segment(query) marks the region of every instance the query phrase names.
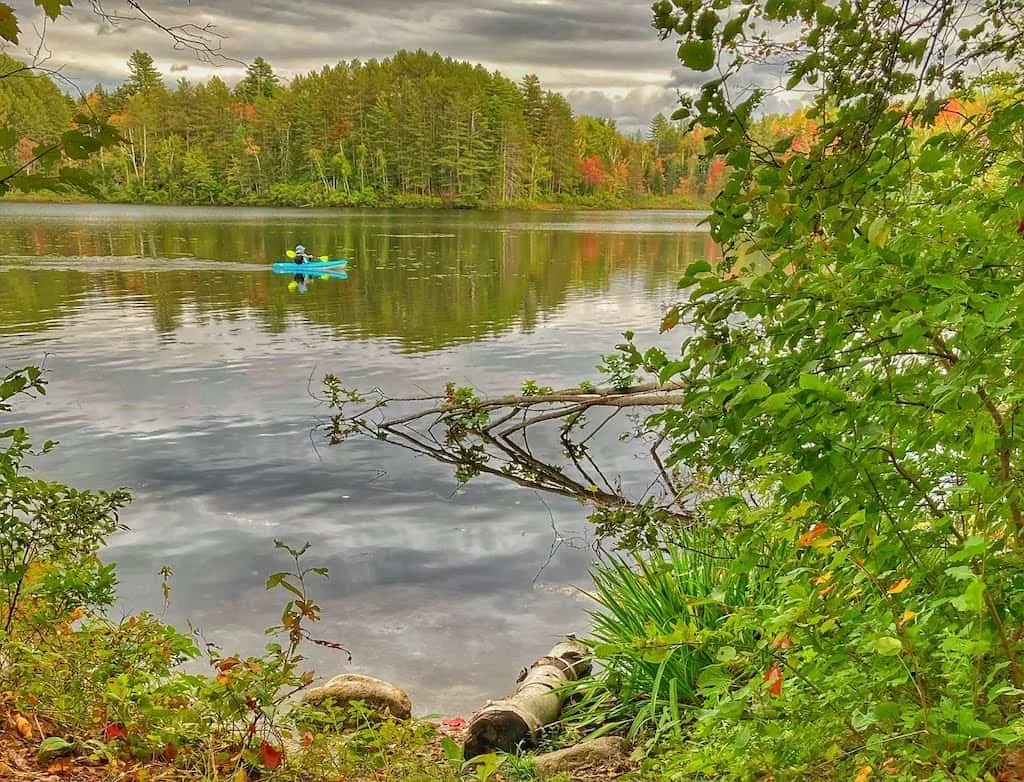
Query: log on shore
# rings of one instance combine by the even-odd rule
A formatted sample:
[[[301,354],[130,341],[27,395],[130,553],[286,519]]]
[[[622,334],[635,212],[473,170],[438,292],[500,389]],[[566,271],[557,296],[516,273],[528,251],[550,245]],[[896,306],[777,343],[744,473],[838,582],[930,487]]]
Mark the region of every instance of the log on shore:
[[[512,752],[520,745],[534,743],[543,727],[558,721],[565,698],[564,685],[589,675],[591,668],[588,646],[571,637],[552,648],[548,654],[534,662],[521,681],[515,694],[507,698],[489,703],[471,719],[463,748],[465,760],[495,751]]]
[[[412,705],[409,696],[400,688],[388,682],[371,677],[357,674],[342,674],[331,679],[325,685],[307,690],[302,697],[302,703],[312,707],[328,705],[345,710],[352,702],[361,702],[369,709],[368,718],[379,720],[393,719],[400,721],[410,720],[412,713]]]

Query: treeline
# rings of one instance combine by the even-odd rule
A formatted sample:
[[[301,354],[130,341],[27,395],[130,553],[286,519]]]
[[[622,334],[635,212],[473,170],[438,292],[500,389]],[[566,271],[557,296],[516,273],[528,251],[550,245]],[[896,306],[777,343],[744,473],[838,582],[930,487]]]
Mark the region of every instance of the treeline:
[[[217,76],[202,84],[181,79],[169,90],[148,53],[135,51],[129,60],[130,78],[113,92],[98,87],[75,106],[43,76],[35,76],[33,98],[2,105],[5,117],[46,120],[49,125],[18,128],[23,156],[54,132],[52,117],[70,121],[71,110],[88,112],[118,129],[125,140],[119,148],[104,150],[89,163],[100,193],[107,199],[159,203],[377,206],[392,204],[459,205],[553,203],[624,205],[643,201],[684,206],[707,201],[721,178],[700,156],[701,139],[659,115],[647,134],[625,137],[610,120],[575,115],[563,95],[544,90],[535,75],[517,83],[484,68],[426,52],[399,52],[391,59],[343,62],[281,83],[270,64],[258,57],[233,89]],[[4,59],[3,72],[18,68],[14,60]],[[0,80],[2,92],[21,75]]]

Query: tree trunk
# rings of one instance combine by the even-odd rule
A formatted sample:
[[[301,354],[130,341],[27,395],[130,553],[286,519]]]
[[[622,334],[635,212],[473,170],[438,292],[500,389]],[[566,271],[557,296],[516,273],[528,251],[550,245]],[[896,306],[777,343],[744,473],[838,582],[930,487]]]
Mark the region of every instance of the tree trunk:
[[[588,647],[571,637],[552,648],[549,654],[535,661],[521,682],[515,694],[507,698],[489,703],[472,718],[462,750],[466,759],[498,750],[512,753],[522,742],[533,743],[543,727],[558,720],[565,698],[564,685],[588,675],[591,670]]]

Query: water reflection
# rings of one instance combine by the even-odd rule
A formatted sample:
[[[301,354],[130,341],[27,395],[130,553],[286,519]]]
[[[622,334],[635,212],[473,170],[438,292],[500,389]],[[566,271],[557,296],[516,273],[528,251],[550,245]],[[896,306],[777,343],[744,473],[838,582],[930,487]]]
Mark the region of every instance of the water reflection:
[[[394,337],[409,351],[430,350],[502,333],[517,325],[529,331],[571,296],[601,298],[617,274],[635,275],[647,292],[680,273],[692,259],[715,253],[706,233],[680,233],[680,215],[613,220],[545,223],[535,215],[424,214],[363,212],[317,216],[296,224],[289,214],[243,209],[244,218],[224,210],[183,210],[197,215],[195,220],[161,219],[166,210],[154,210],[151,219],[130,220],[96,207],[63,207],[32,215],[8,206],[0,208],[0,260],[1,334],[44,329],[79,312],[93,292],[107,294],[131,306],[147,306],[157,331],[169,335],[181,326],[185,306],[192,305],[200,317],[237,317],[254,313],[270,332],[283,332],[293,314],[345,337]],[[351,258],[349,284],[312,286],[300,299],[266,272],[271,261],[280,259],[297,235],[330,256]],[[655,226],[673,226],[676,233],[651,233]],[[139,269],[133,256],[148,259]]]
[[[122,517],[132,530],[111,540],[109,554],[120,566],[124,610],[161,606],[157,569],[166,562],[176,570],[169,619],[183,625],[189,618],[222,646],[249,652],[262,648],[262,628],[279,618],[277,599],[262,589],[267,574],[283,564],[274,554],[273,538],[313,542],[313,562],[331,567],[331,580],[317,591],[327,624],[319,635],[345,642],[357,656],[351,667],[321,649],[310,650],[313,664],[325,674],[349,669],[393,678],[409,689],[417,712],[469,710],[510,686],[519,667],[546,650],[561,632],[586,632],[586,617],[573,585],[585,586],[588,551],[564,545],[540,576],[555,534],[583,542],[589,534],[582,509],[573,501],[537,495],[491,479],[458,488],[448,468],[368,440],[318,453],[309,435],[325,411],[306,391],[311,378],[332,370],[350,385],[400,394],[441,387],[447,378],[491,390],[518,386],[526,376],[556,386],[595,378],[594,365],[627,327],[645,342],[678,338],[656,334],[660,312],[676,296],[675,280],[690,261],[714,252],[705,235],[694,231],[696,217],[677,213],[528,215],[524,214],[334,212],[1,206],[0,216],[0,361],[8,367],[46,360],[51,382],[48,397],[18,407],[18,419],[38,436],[62,442],[39,466],[41,473],[86,487],[130,487],[136,500]],[[313,280],[304,296],[289,292],[290,275],[273,275],[269,264],[299,242],[328,255],[352,260],[347,279]],[[626,480],[637,479],[643,463],[615,449],[606,455]]]

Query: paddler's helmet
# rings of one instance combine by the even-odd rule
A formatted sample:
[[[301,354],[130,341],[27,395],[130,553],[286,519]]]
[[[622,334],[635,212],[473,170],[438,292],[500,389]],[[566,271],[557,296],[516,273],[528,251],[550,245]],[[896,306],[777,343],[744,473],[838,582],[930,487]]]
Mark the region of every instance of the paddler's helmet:
[[[305,252],[305,248],[301,245],[297,245],[295,249],[296,252],[299,253]]]

